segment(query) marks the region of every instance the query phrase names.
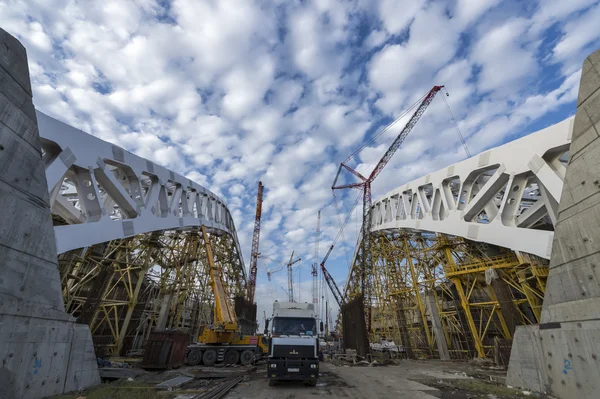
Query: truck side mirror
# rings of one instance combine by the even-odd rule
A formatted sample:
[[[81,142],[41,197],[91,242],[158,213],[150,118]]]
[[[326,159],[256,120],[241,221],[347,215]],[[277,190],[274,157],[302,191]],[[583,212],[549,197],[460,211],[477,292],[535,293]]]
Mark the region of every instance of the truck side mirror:
[[[320,325],[320,332],[323,332],[324,328],[323,327],[323,323],[321,320]]]
[[[268,334],[268,330],[269,320],[270,319],[265,320],[265,324],[264,335],[266,336]]]

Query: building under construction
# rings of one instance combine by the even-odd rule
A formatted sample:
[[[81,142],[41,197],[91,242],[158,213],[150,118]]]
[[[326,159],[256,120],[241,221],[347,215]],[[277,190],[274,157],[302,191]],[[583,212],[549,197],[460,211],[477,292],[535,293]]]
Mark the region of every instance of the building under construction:
[[[495,358],[500,362],[506,362],[508,353],[503,349],[509,347],[516,325],[539,323],[548,269],[547,261],[541,258],[446,235],[421,232],[401,232],[390,234],[377,234],[372,237],[371,250],[372,267],[368,276],[372,294],[365,303],[369,303],[371,320],[368,334],[370,342],[393,341],[402,347],[408,357],[454,359],[480,357]],[[360,259],[356,259],[346,291],[350,298],[360,296]]]
[[[194,229],[187,231],[168,231],[145,234],[126,239],[116,240],[63,254],[59,258],[65,308],[82,323],[90,326],[97,356],[120,356],[139,353],[153,328],[182,329],[188,332],[192,341],[201,333],[203,327],[212,324],[214,303],[210,282],[205,242],[200,232]],[[236,308],[242,331],[251,335],[256,329],[256,305],[245,302],[246,283],[245,274],[231,236],[211,234],[209,238],[215,261],[219,263],[228,288],[228,293]]]

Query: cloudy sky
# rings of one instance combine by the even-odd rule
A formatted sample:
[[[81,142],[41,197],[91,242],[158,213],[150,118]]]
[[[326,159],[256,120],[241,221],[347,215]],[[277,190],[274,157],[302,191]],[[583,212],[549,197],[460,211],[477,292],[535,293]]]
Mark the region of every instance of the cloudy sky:
[[[273,273],[273,282],[268,284],[265,271],[288,258],[293,249],[303,258],[295,276],[302,301],[311,299],[309,278],[318,209],[323,209],[321,255],[325,252],[357,193],[337,193],[341,209],[337,215],[330,187],[339,163],[436,84],[448,87],[448,101],[472,154],[514,139],[573,115],[582,62],[586,55],[600,46],[600,4],[592,0],[543,0],[539,1],[455,0],[448,1],[388,0],[305,1],[197,0],[0,0],[0,26],[19,38],[28,50],[35,105],[41,111],[179,172],[223,196],[229,203],[248,264],[257,181],[261,179],[266,187],[263,219],[258,297],[261,313],[274,298],[285,298],[286,272]],[[443,101],[438,97],[374,185],[374,197],[394,187],[466,157]],[[334,252],[328,267],[340,285],[344,284],[360,220],[353,216],[344,235],[345,241]],[[354,158],[352,165],[366,172],[377,162],[400,127],[400,123]]]

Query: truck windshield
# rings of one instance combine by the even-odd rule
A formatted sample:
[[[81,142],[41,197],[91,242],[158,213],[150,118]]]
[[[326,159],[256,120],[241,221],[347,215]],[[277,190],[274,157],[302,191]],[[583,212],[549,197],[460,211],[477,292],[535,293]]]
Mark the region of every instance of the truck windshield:
[[[316,320],[312,318],[282,318],[276,317],[273,319],[272,330],[273,334],[290,335],[316,335]]]

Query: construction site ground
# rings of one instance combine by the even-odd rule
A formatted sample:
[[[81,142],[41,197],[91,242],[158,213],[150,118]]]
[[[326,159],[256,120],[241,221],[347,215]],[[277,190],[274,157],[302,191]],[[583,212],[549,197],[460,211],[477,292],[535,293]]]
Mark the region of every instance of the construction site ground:
[[[546,397],[537,393],[504,387],[504,371],[483,365],[464,362],[445,362],[434,360],[397,360],[386,364],[351,364],[322,362],[317,387],[311,387],[299,382],[280,382],[275,386],[268,386],[266,366],[263,361],[254,367],[184,367],[174,370],[141,372],[137,375],[107,382],[86,391],[56,397],[52,399],[123,399],[127,398],[154,399],[203,399],[223,397],[233,399],[257,399],[262,398],[287,399],[323,397],[338,398],[407,398],[423,399],[436,398],[459,399],[501,399],[531,397]],[[184,383],[165,390],[157,388],[158,384],[171,381],[176,378],[189,379]],[[131,369],[124,369],[123,374],[131,375]]]

